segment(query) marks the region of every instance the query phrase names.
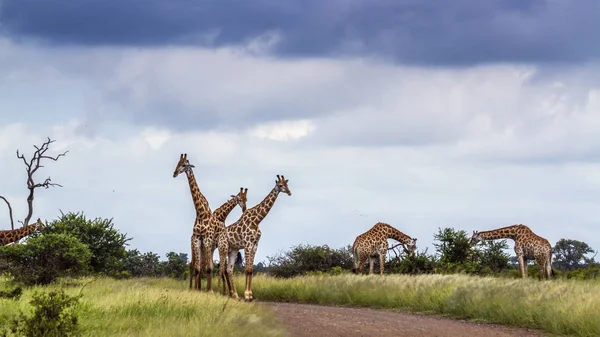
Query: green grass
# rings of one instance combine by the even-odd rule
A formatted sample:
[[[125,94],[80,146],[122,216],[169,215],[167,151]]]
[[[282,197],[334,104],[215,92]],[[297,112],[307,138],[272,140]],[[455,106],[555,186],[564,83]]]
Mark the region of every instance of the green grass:
[[[219,295],[191,292],[187,287],[187,283],[169,279],[148,279],[116,280],[101,278],[84,287],[82,291],[83,296],[78,309],[80,322],[86,336],[234,336],[239,335],[282,336],[286,333],[278,324],[270,312],[258,305],[229,300]],[[27,288],[20,300],[14,301],[0,298],[0,326],[4,325],[21,310],[28,315],[32,311],[29,302],[34,291],[46,292],[61,288],[71,295],[79,293],[82,285],[92,280],[85,279],[77,281],[70,280],[51,286]],[[11,287],[0,280],[0,290]]]
[[[345,275],[335,276],[310,276],[287,279],[277,279],[257,274],[253,281],[253,293],[256,300],[271,301],[280,301],[393,309],[412,312],[425,313],[537,329],[552,333],[579,336],[600,336],[600,282],[594,281],[556,280],[541,282],[532,278],[528,280],[457,275],[433,275],[411,276],[406,275],[366,276]],[[243,296],[244,277],[236,277],[236,288],[239,294]]]

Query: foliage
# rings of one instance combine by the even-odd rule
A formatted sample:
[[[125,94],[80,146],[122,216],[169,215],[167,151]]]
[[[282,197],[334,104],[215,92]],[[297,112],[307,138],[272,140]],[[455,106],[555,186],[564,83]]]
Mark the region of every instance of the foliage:
[[[8,271],[14,277],[15,281],[23,283],[27,285],[40,284],[47,284],[62,276],[80,276],[85,274],[89,269],[91,254],[87,246],[80,242],[77,238],[64,234],[49,234],[29,239],[27,244],[0,247],[0,258],[7,260],[9,262]]]
[[[165,261],[160,261],[159,256],[152,252],[147,252],[142,254],[136,249],[126,251],[126,258],[124,259],[125,269],[128,275],[135,277],[170,277],[180,279],[186,279],[189,275],[189,267],[187,254],[181,253],[170,252],[166,254],[167,260]]]
[[[127,256],[125,246],[131,239],[114,227],[111,219],[89,219],[82,213],[74,213],[70,212],[65,215],[61,210],[61,215],[58,219],[51,222],[42,230],[41,234],[68,234],[78,239],[83,243],[88,246],[92,254],[90,264],[93,272],[102,274],[111,275],[116,273],[124,269],[123,259]]]
[[[391,273],[414,274],[429,274],[434,273],[436,267],[437,261],[436,257],[427,253],[427,248],[423,252],[415,251],[414,254],[409,254],[405,251],[401,254],[397,255],[385,263],[385,270]]]
[[[30,303],[34,308],[33,315],[29,317],[25,316],[22,311],[19,317],[11,322],[10,333],[26,336],[31,337],[62,336],[80,336],[81,332],[75,310],[77,304],[80,296],[69,296],[62,290],[45,293],[34,293]],[[7,337],[9,333],[5,330],[1,333]]]
[[[160,267],[161,275],[164,276],[179,279],[186,279],[189,273],[188,260],[187,254],[181,253],[170,252],[166,254],[167,260],[162,262]]]
[[[23,291],[21,287],[17,287],[10,291],[0,291],[0,299],[9,299],[18,300],[21,296]]]
[[[470,239],[465,231],[448,228],[439,228],[438,233],[434,234],[434,241],[433,245],[438,256],[438,264],[437,269],[441,272],[449,273],[458,272],[464,272],[471,273],[477,271],[477,265],[475,262],[476,253],[470,243]]]
[[[291,248],[291,250],[286,252],[267,257],[269,273],[276,277],[291,277],[299,275],[303,275],[309,272],[318,272],[325,273],[332,272],[332,268],[337,267],[347,270],[352,268],[353,262],[350,247],[346,247],[339,249],[333,249],[326,245],[320,246],[302,245],[298,245]]]
[[[587,254],[595,253],[593,249],[585,242],[563,238],[558,241],[553,248],[553,252],[555,256],[553,263],[557,269],[566,270],[573,270],[586,267],[594,262],[594,258],[586,257]]]
[[[478,273],[488,275],[495,273],[500,273],[510,269],[511,267],[509,263],[510,255],[504,251],[509,248],[508,244],[506,240],[492,241],[494,240],[483,240],[481,243],[475,253],[478,259],[480,266]]]

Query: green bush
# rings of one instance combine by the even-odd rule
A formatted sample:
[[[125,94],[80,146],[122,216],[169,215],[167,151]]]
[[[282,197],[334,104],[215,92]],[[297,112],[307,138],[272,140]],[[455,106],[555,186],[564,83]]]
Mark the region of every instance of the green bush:
[[[65,294],[63,290],[46,293],[34,293],[30,304],[34,307],[33,316],[27,317],[22,313],[18,318],[13,320],[8,332],[5,330],[0,332],[0,336],[10,336],[11,334],[19,336],[35,337],[62,336],[80,336],[81,334],[76,313],[75,308],[80,296],[69,296]]]
[[[43,284],[49,284],[59,277],[66,276],[80,276],[84,274],[89,270],[89,266],[91,254],[87,246],[80,242],[77,238],[64,234],[49,234],[29,239],[27,243],[17,245],[0,247],[0,258],[4,259],[8,261],[8,272],[14,277],[14,281],[22,283],[26,285]]]
[[[38,234],[32,236],[52,234],[68,234],[78,239],[84,244],[88,246],[91,253],[91,257],[90,264],[93,272],[108,275],[113,275],[125,269],[123,261],[126,256],[126,243],[132,240],[113,226],[112,219],[89,219],[82,213],[74,213],[70,212],[64,215],[61,210],[61,215],[58,219],[51,222]]]
[[[276,277],[292,277],[309,273],[315,274],[315,272],[328,273],[332,272],[332,268],[338,267],[344,270],[350,270],[353,265],[352,255],[348,246],[340,249],[333,249],[326,245],[321,246],[301,245],[293,246],[290,251],[267,257],[269,262],[268,273]]]

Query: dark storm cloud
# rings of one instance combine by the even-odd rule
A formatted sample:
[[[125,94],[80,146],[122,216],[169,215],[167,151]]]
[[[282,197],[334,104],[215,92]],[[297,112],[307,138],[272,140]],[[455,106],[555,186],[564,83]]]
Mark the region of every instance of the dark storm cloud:
[[[596,0],[565,1],[525,0],[484,1],[478,0],[330,0],[283,1],[277,0],[253,1],[229,0],[196,2],[184,0],[85,0],[75,1],[53,0],[0,0],[0,30],[15,41],[31,39],[55,45],[76,45],[93,46],[102,45],[125,46],[202,45],[209,43],[214,46],[235,45],[269,31],[276,30],[284,37],[273,52],[280,56],[292,57],[349,54],[371,54],[410,64],[435,65],[466,65],[489,62],[578,62],[596,58],[600,53],[600,42],[594,31],[600,31],[600,2]],[[208,43],[206,36],[216,32],[216,37]]]

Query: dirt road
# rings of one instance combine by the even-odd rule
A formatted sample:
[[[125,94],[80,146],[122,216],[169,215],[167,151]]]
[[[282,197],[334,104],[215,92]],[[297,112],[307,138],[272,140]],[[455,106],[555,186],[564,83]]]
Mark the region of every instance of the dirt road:
[[[513,328],[496,325],[475,323],[464,321],[403,313],[392,311],[363,308],[348,308],[302,304],[261,302],[273,310],[281,322],[294,337],[364,336],[375,337],[381,336],[426,337],[505,337],[514,336],[525,337],[546,335],[537,331]]]

